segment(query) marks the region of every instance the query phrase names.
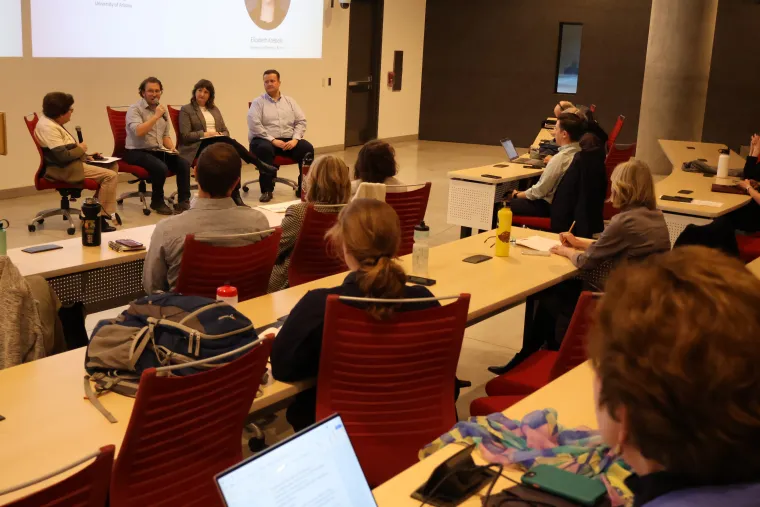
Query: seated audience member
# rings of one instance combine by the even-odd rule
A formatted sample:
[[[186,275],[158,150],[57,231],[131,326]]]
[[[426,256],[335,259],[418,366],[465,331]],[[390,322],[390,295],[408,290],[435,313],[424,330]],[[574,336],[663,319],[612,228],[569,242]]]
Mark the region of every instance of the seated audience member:
[[[69,122],[73,113],[74,99],[72,95],[60,92],[52,92],[44,95],[42,109],[43,115],[39,120],[34,131],[34,135],[42,149],[45,166],[44,178],[76,185],[81,184],[87,178],[97,181],[100,185],[97,196],[102,206],[101,215],[101,225],[103,233],[117,230],[107,222],[116,211],[116,190],[118,182],[118,166],[115,162],[108,166],[98,166],[86,163],[93,158],[86,154],[88,147],[86,143],[77,143],[76,139],[63,126]]]
[[[146,293],[151,294],[157,291],[169,291],[175,288],[179,272],[186,235],[204,233],[223,234],[240,234],[261,231],[269,228],[268,219],[260,212],[251,208],[237,206],[231,198],[232,191],[239,182],[242,162],[235,149],[227,144],[219,143],[208,147],[202,153],[195,170],[195,174],[199,188],[197,196],[193,201],[189,210],[181,215],[168,218],[159,222],[154,231],[144,265],[143,284]]]
[[[550,206],[559,183],[572,162],[574,157],[580,150],[579,141],[584,132],[584,128],[582,120],[576,114],[562,113],[559,117],[554,129],[554,137],[560,151],[550,160],[537,183],[525,191],[513,190],[511,208],[514,215],[527,216],[550,217],[551,212]]]
[[[372,199],[355,199],[342,210],[337,223],[329,232],[327,238],[343,257],[351,272],[340,286],[328,289],[310,290],[294,307],[274,341],[271,357],[272,371],[275,379],[290,382],[317,377],[318,371],[327,296],[331,294],[359,297],[384,298],[424,298],[433,296],[427,288],[420,286],[406,286],[406,272],[393,259],[400,245],[401,232],[399,219],[392,207],[386,203]],[[316,389],[311,389],[298,395],[287,411],[287,419],[297,431],[315,422],[316,398]],[[394,311],[418,310],[438,306],[438,302],[426,303],[405,303],[394,309],[389,305],[369,305],[366,310],[377,319],[387,319]]]
[[[374,140],[366,143],[360,150],[354,169],[353,180],[351,183],[351,189],[352,195],[355,194],[359,186],[362,182],[371,183],[381,183],[387,185],[404,185],[396,176],[398,172],[398,166],[395,157],[395,149],[389,144],[380,140]],[[391,192],[405,191],[405,188],[390,188],[386,191]]]
[[[561,101],[554,107],[554,114],[557,119],[563,112],[577,114],[581,119],[585,120],[587,133],[595,135],[603,144],[607,143],[609,136],[596,119],[594,113],[589,107],[581,105],[575,105],[568,101]]]
[[[622,211],[614,216],[597,241],[578,238],[569,232],[560,234],[561,246],[552,247],[552,253],[566,257],[585,275],[600,267],[611,269],[624,261],[637,261],[655,253],[665,252],[670,249],[669,233],[662,213],[656,209],[656,200],[653,180],[648,166],[640,160],[632,160],[616,166],[611,177],[611,199],[613,206]],[[546,344],[552,349],[557,350],[565,334],[584,283],[580,280],[568,280],[544,291],[537,296],[535,313],[529,329],[525,334],[526,340],[520,352],[505,366],[495,366],[488,368],[492,373],[504,374]],[[593,290],[603,290],[604,286],[593,286]],[[599,281],[604,285],[604,275]]]
[[[634,495],[634,506],[651,507],[720,506],[743,507],[757,506],[760,501],[760,404],[757,397],[760,390],[760,349],[757,342],[760,335],[760,280],[748,273],[739,261],[701,247],[687,247],[651,258],[648,262],[623,268],[611,276],[606,293],[599,303],[597,323],[589,338],[588,353],[595,374],[594,389],[598,425],[604,442],[617,450],[635,473],[625,481]]]
[[[270,280],[268,290],[271,293],[288,287],[288,273],[290,258],[301,229],[306,213],[309,204],[314,204],[317,210],[324,213],[339,213],[341,208],[334,206],[321,207],[316,205],[322,204],[331,205],[346,204],[350,198],[350,187],[349,170],[343,160],[333,156],[325,156],[318,160],[311,168],[307,175],[305,184],[306,202],[302,202],[289,206],[283,219],[282,226],[283,231],[279,246],[277,258]]]
[[[760,189],[757,183],[760,179],[760,135],[754,134],[751,139],[749,155],[747,157],[744,172],[744,181],[740,181],[737,185],[744,189],[752,199],[748,204],[723,216],[717,218],[709,224],[701,226],[691,224],[686,227],[675,243],[676,247],[693,244],[719,249],[730,255],[739,257],[739,250],[736,238],[736,231],[751,233],[760,232]]]
[[[140,101],[130,106],[126,115],[126,135],[124,160],[129,164],[143,167],[150,175],[152,192],[150,208],[162,215],[172,215],[173,211],[167,206],[164,197],[164,183],[170,171],[175,173],[179,200],[175,207],[175,211],[182,212],[190,208],[190,164],[179,155],[170,136],[169,126],[170,122],[166,107],[159,104],[163,89],[161,81],[154,77],[147,77],[139,86]]]

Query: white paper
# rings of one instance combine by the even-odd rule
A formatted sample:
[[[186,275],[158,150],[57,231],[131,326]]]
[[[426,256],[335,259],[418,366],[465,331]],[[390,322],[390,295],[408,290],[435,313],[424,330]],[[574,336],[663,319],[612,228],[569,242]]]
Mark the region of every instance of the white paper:
[[[303,202],[299,200],[293,200],[285,202],[259,206],[259,208],[265,209],[272,212],[279,213],[285,213],[290,206],[294,204]]]
[[[552,247],[562,245],[559,241],[535,235],[524,239],[518,239],[516,242],[517,245],[529,248],[538,251],[549,252]]]
[[[719,202],[702,200],[693,200],[690,204],[701,206],[715,207],[719,208],[723,206],[723,203]]]
[[[95,165],[101,164],[106,165],[110,164],[119,160],[122,160],[118,157],[105,157],[101,160],[92,160],[88,159],[85,163],[92,164],[97,164]]]

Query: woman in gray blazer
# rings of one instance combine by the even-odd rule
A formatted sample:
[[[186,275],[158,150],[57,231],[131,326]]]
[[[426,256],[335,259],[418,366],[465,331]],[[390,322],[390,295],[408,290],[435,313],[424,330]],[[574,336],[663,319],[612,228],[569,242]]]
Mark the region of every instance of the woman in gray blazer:
[[[183,106],[180,111],[179,118],[178,151],[180,156],[186,160],[192,165],[202,138],[220,135],[230,136],[229,132],[225,124],[220,109],[214,105],[215,91],[213,84],[209,80],[201,79],[194,86],[190,103]]]

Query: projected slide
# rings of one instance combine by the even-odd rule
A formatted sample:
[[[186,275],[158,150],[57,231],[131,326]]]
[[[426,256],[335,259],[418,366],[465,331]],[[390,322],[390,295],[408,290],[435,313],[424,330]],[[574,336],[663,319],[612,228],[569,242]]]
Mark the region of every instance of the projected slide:
[[[32,41],[33,57],[137,58],[322,58],[323,0],[31,0]]]
[[[22,35],[21,0],[0,0],[0,57],[19,57],[23,56]]]

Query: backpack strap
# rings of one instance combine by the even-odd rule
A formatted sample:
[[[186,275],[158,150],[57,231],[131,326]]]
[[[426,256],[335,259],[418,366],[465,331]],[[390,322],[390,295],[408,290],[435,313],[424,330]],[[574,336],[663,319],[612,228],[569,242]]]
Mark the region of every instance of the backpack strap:
[[[103,405],[95,394],[92,388],[89,375],[84,375],[84,387],[85,393],[88,399],[98,411],[100,411],[104,416],[110,423],[117,423],[118,421]]]

